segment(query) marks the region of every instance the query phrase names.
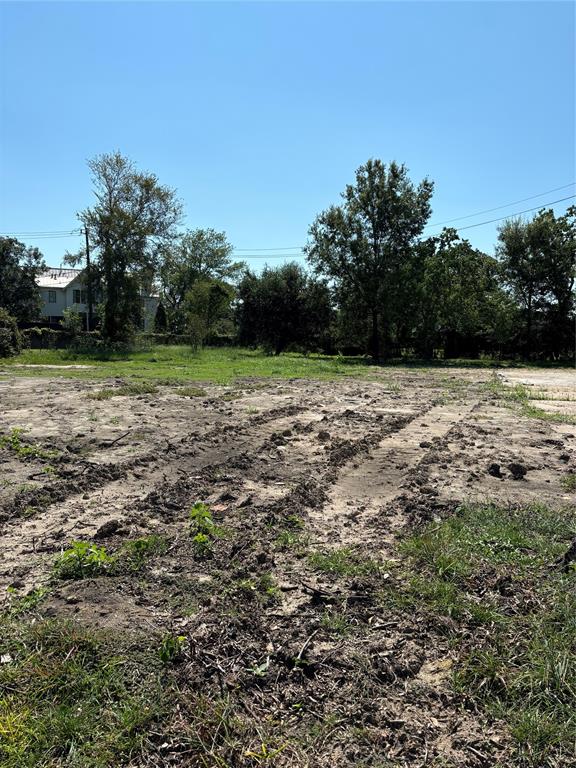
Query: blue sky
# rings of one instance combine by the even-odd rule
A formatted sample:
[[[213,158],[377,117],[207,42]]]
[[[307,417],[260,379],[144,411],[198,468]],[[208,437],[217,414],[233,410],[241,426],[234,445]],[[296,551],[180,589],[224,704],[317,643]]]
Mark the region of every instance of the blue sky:
[[[65,230],[77,226],[76,212],[92,204],[87,158],[117,149],[176,189],[186,208],[186,226],[222,229],[236,248],[250,250],[298,246],[306,242],[308,227],[318,212],[335,202],[359,165],[371,157],[405,162],[415,183],[426,176],[435,181],[432,223],[500,206],[575,182],[574,4],[567,2],[235,3],[55,3],[1,2],[0,7],[1,150],[0,233],[18,233]],[[65,250],[81,246],[79,237],[42,239],[21,234],[20,240],[40,247],[50,264],[58,265]],[[462,227],[575,194],[573,185],[514,206],[452,224]],[[497,224],[462,231],[476,247],[493,252]],[[571,200],[554,207],[561,214]],[[247,259],[254,268],[265,260]]]

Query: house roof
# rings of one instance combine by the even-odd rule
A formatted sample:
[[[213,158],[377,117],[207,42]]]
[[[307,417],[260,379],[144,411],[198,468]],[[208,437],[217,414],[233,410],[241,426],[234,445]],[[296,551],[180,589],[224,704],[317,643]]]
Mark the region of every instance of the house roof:
[[[48,268],[36,277],[36,281],[39,288],[65,288],[79,276],[83,270],[68,268]]]

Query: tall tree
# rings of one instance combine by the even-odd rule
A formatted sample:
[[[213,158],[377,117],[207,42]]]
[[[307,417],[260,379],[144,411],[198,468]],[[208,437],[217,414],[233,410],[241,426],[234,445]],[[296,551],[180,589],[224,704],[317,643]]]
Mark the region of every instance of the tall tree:
[[[535,319],[540,319],[541,332],[550,339],[551,352],[557,355],[568,349],[571,335],[571,316],[574,310],[574,286],[576,267],[576,207],[571,207],[564,216],[556,217],[551,209],[543,209],[529,221],[514,219],[505,221],[499,229],[497,253],[500,259],[504,281],[521,307],[525,320],[525,348],[527,357],[531,358],[535,351],[545,352],[540,337],[538,347],[534,342],[534,329]]]
[[[500,286],[498,263],[495,259],[472,247],[469,241],[460,239],[455,229],[444,229],[440,236],[430,238],[418,245],[416,263],[417,276],[413,282],[415,299],[413,318],[413,331],[417,348],[424,357],[430,357],[435,347],[442,347],[447,357],[461,356],[475,357],[480,349],[501,348],[511,332],[511,326],[515,318],[515,305]]]
[[[106,338],[116,340],[125,338],[140,321],[142,312],[140,294],[145,287],[149,290],[153,274],[158,267],[161,254],[176,235],[176,227],[181,218],[182,208],[173,189],[160,184],[154,174],[138,171],[133,163],[118,152],[98,156],[88,163],[92,175],[96,205],[81,212],[80,218],[88,230],[90,241],[96,255],[95,265],[100,277],[104,296],[103,332]]]
[[[378,359],[381,353],[380,326],[382,319],[385,327],[392,323],[400,309],[397,298],[401,293],[404,261],[410,257],[411,248],[423,229],[430,215],[430,201],[434,184],[426,178],[416,187],[409,181],[407,168],[392,161],[388,168],[381,160],[370,160],[357,170],[355,184],[346,186],[341,206],[332,206],[317,217],[309,230],[310,240],[306,249],[308,259],[317,273],[333,280],[338,293],[356,297],[359,312],[369,313],[372,328],[371,348],[374,359]]]
[[[218,232],[213,229],[195,229],[180,236],[164,253],[160,273],[163,300],[167,308],[171,330],[182,333],[187,323],[187,314],[185,310],[185,298],[196,283],[208,282],[225,283],[234,282],[245,267],[244,262],[233,262],[232,257],[233,247],[228,241],[224,232]]]
[[[288,263],[276,268],[265,267],[262,274],[258,276],[248,270],[238,287],[237,321],[240,342],[249,345],[261,345],[269,351],[279,354],[292,344],[307,350],[322,347],[330,323],[332,311],[329,291],[325,283],[314,279],[297,263]]]
[[[28,246],[14,238],[0,237],[0,306],[6,310],[19,321],[29,321],[39,319],[42,303],[36,280],[39,275],[46,267],[42,254],[37,248]]]

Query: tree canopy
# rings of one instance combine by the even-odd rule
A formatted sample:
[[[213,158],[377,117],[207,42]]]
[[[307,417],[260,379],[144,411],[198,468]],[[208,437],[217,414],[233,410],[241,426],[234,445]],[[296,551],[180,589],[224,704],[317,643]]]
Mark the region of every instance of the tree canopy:
[[[91,245],[96,254],[95,265],[102,287],[104,297],[102,330],[106,338],[113,340],[125,338],[139,324],[142,314],[140,294],[144,290],[150,290],[154,274],[159,265],[161,256],[169,243],[175,238],[182,213],[182,207],[173,189],[161,185],[154,174],[138,171],[133,163],[118,152],[98,156],[88,163],[92,176],[96,204],[82,212],[79,217],[88,231]]]
[[[309,262],[317,273],[333,281],[339,295],[353,296],[359,312],[370,315],[372,328],[371,349],[376,360],[381,354],[380,321],[390,324],[401,309],[398,305],[404,265],[417,238],[421,233],[430,215],[430,200],[433,190],[433,183],[426,178],[416,187],[410,181],[406,167],[393,162],[388,167],[379,160],[370,160],[356,171],[355,183],[347,186],[342,196],[344,202],[339,206],[332,206],[318,216],[309,229],[310,239],[306,249]]]
[[[19,321],[24,322],[33,320],[38,318],[42,302],[36,281],[38,276],[46,267],[42,254],[37,248],[28,246],[14,238],[6,237],[0,237],[0,306]]]

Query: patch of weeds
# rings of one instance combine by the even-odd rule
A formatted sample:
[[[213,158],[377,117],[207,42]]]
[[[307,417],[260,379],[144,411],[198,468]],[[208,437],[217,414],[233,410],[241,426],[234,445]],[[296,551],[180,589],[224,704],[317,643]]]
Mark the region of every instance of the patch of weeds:
[[[199,387],[190,386],[176,387],[173,394],[183,397],[203,397],[207,396],[207,391]]]
[[[320,622],[320,626],[328,632],[342,636],[346,635],[351,631],[351,626],[348,618],[345,613],[326,611],[323,615]]]
[[[195,554],[198,558],[206,558],[213,556],[213,544],[214,540],[223,536],[224,530],[214,523],[211,510],[209,506],[202,502],[196,502],[193,506],[189,513],[190,523],[190,533]]]
[[[343,577],[354,577],[372,575],[378,573],[380,569],[380,565],[375,561],[361,556],[359,552],[351,548],[342,548],[326,552],[314,552],[309,554],[308,559],[308,563],[311,568],[316,571]]]
[[[155,384],[147,382],[132,382],[127,384],[123,384],[117,387],[112,387],[103,389],[88,393],[87,398],[97,400],[104,400],[119,396],[129,396],[149,394],[156,394],[158,390]]]
[[[9,597],[9,603],[5,613],[8,616],[14,618],[21,616],[34,610],[41,604],[48,594],[49,590],[43,587],[39,587],[22,596],[18,596],[17,591],[12,587],[8,587],[7,590]]]
[[[136,539],[125,543],[120,550],[114,557],[115,563],[113,569],[115,573],[123,565],[132,571],[137,571],[141,570],[147,560],[154,556],[165,554],[168,549],[168,542],[164,537],[157,535],[151,535],[149,536]]]
[[[305,554],[309,546],[310,537],[297,531],[286,529],[279,534],[274,541],[274,544],[277,549],[284,552],[291,551],[299,555]]]
[[[254,598],[264,605],[278,602],[280,599],[280,591],[274,579],[271,574],[265,573],[256,578],[250,578],[240,579],[234,582],[231,587],[232,594],[240,594],[246,597]]]
[[[24,431],[24,428],[13,428],[8,435],[0,435],[0,447],[6,447],[15,453],[19,458],[24,459],[30,458],[47,460],[58,456],[58,451],[46,450],[35,444],[29,444],[22,442],[21,437]]]
[[[564,489],[569,492],[576,492],[576,473],[571,472],[565,475],[561,479],[561,484]]]
[[[0,665],[0,764],[5,768],[35,768],[42,765],[67,765],[82,768],[100,768],[128,764],[142,752],[148,742],[147,734],[160,719],[168,716],[171,693],[168,686],[163,690],[160,679],[161,665],[153,653],[129,646],[116,632],[113,636],[94,633],[82,626],[60,621],[16,620],[12,618],[1,620],[1,652],[7,662]]]
[[[77,580],[89,577],[99,576],[109,571],[114,563],[114,558],[108,554],[104,548],[85,541],[75,541],[68,549],[64,550],[56,560],[53,567],[53,575],[56,579],[67,580]]]
[[[245,411],[246,414],[250,415],[257,414],[259,413],[259,409],[253,406],[248,406]]]
[[[534,399],[538,400],[549,399],[542,396],[542,393],[537,392],[535,393],[526,386],[522,384],[518,384],[513,386],[505,386],[496,375],[493,379],[485,384],[485,388],[497,396],[505,403],[516,408],[521,415],[526,417],[555,423],[570,424],[576,425],[576,416],[557,412],[552,412],[539,408],[530,402]]]
[[[550,566],[566,549],[574,534],[573,519],[569,511],[550,510],[541,505],[521,508],[499,508],[493,505],[464,505],[452,516],[403,542],[402,549],[408,557],[408,577],[397,593],[388,595],[391,602],[412,612],[446,615],[455,620],[455,638],[462,637],[461,624],[469,625],[460,653],[461,662],[455,673],[454,684],[458,692],[484,707],[487,712],[507,723],[511,734],[516,741],[516,756],[520,765],[538,768],[568,763],[576,737],[576,714],[573,703],[576,686],[576,603],[575,572],[564,573]],[[479,622],[490,627],[489,633],[476,635],[469,628]]]

